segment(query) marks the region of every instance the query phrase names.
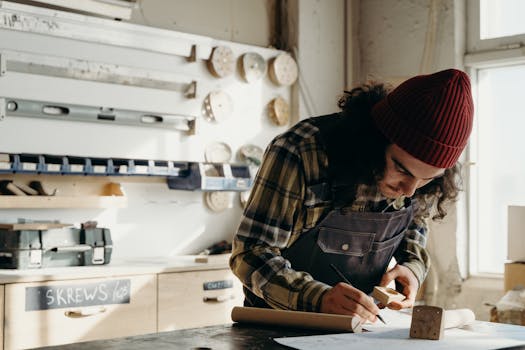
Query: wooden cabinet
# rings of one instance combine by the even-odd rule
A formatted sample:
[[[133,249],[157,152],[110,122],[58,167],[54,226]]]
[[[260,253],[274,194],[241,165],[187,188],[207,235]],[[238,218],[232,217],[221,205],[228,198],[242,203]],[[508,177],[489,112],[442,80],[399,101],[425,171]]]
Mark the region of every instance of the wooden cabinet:
[[[0,350],[23,349],[129,336],[205,326],[231,323],[231,311],[233,307],[242,305],[244,297],[241,283],[226,266],[226,256],[210,257],[209,265],[170,268],[150,266],[140,276],[127,271],[137,272],[132,265],[119,272],[120,267],[108,265],[103,269],[71,267],[66,276],[57,270],[26,275],[21,271],[16,274],[4,273],[0,288]]]
[[[242,306],[244,297],[240,281],[235,277],[229,269],[214,270],[159,274],[158,281],[158,332],[167,331],[178,329],[199,327],[213,325],[231,323],[231,311],[234,306]]]
[[[107,278],[67,280],[48,282],[17,283],[5,285],[5,307],[4,350],[21,349],[127,336],[156,332],[157,281],[155,273],[150,275],[122,276]]]
[[[3,330],[4,328],[4,316],[3,318],[4,312],[4,291],[5,287],[2,285],[0,285],[0,316],[3,316],[1,317],[0,318],[0,329]],[[4,341],[3,332],[0,332],[0,349],[4,349],[3,348]]]

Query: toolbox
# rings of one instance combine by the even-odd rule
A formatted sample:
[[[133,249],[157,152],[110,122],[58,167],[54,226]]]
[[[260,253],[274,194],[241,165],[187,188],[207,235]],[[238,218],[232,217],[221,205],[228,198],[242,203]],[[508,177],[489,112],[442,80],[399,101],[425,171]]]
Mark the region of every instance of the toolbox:
[[[7,269],[26,269],[54,267],[98,265],[109,264],[112,251],[112,241],[109,229],[96,227],[96,223],[82,224],[80,228],[73,227],[69,224],[42,222],[32,222],[28,223],[20,223],[0,224],[0,268]]]

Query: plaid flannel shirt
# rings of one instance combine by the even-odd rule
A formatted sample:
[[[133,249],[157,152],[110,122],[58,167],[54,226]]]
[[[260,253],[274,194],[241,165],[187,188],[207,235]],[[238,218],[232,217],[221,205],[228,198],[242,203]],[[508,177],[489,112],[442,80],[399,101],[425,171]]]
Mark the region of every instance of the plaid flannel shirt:
[[[230,264],[231,269],[247,288],[274,308],[282,309],[319,312],[322,295],[331,287],[314,279],[307,272],[294,270],[290,262],[281,256],[280,250],[289,247],[305,232],[316,226],[319,221],[332,209],[332,203],[316,196],[319,191],[313,191],[313,186],[328,181],[328,159],[324,147],[320,145],[320,130],[307,119],[298,123],[288,131],[274,139],[265,151],[264,160],[255,179],[251,194],[233,242],[233,248]],[[398,262],[408,267],[422,284],[430,264],[428,253],[425,248],[427,227],[423,224],[417,225],[413,222],[409,227],[401,244],[394,256]],[[386,199],[375,188],[359,185],[354,203],[347,209],[355,211],[379,211],[384,208]]]

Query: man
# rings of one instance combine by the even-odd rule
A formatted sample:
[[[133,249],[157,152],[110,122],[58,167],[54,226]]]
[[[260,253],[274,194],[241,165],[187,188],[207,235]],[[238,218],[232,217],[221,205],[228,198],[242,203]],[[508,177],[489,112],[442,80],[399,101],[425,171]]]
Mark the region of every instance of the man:
[[[435,209],[434,219],[442,219],[446,214],[444,203],[457,198],[459,173],[457,161],[467,143],[472,127],[473,105],[468,76],[462,71],[451,69],[432,74],[417,76],[404,82],[388,94],[383,85],[365,85],[346,93],[339,103],[342,111],[336,114],[303,120],[271,142],[267,149],[234,241],[230,267],[244,284],[245,306],[263,307],[353,315],[374,322],[379,309],[368,295],[376,285],[386,285],[394,280],[406,299],[401,302],[393,302],[387,307],[399,309],[413,306],[416,294],[427,273],[430,262],[425,246],[427,230],[426,220]],[[334,264],[352,284],[342,283],[329,264]],[[393,256],[397,264],[387,272],[387,267]]]

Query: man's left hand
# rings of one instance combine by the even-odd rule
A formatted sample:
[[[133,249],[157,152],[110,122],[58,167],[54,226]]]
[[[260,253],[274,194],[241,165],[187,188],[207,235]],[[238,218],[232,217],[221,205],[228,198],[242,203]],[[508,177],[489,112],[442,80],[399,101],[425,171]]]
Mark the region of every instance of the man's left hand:
[[[380,286],[387,286],[390,282],[394,280],[402,286],[402,290],[401,293],[405,295],[406,299],[400,302],[394,301],[385,306],[391,309],[398,310],[405,308],[409,308],[414,305],[415,299],[419,286],[418,280],[412,271],[408,268],[402,265],[397,264],[396,266],[384,274],[380,283]]]

